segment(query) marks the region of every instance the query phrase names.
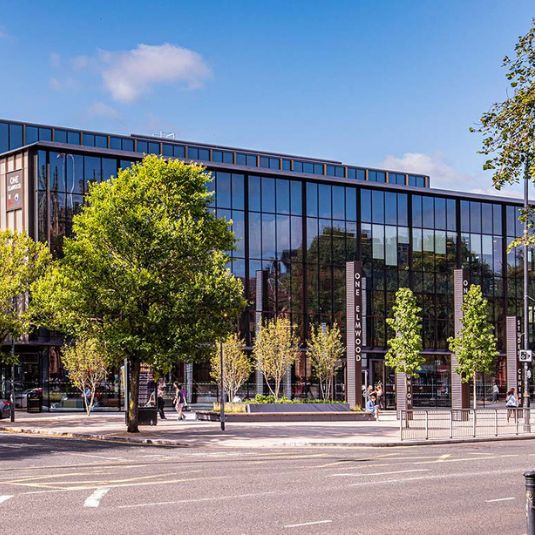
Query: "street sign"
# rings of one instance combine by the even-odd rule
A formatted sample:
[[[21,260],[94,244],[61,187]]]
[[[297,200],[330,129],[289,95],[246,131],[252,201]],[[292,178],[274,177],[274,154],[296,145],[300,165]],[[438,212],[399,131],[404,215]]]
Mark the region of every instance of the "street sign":
[[[519,350],[518,354],[518,358],[519,362],[532,362],[532,350]]]

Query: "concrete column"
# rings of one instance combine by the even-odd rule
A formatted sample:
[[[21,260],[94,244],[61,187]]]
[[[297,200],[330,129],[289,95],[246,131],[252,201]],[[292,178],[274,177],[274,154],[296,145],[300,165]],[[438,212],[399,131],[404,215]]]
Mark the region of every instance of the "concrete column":
[[[468,291],[469,283],[466,273],[463,269],[456,269],[454,272],[454,326],[455,336],[458,336],[462,327],[462,307],[464,296]],[[451,354],[451,405],[452,409],[469,409],[469,397],[468,384],[461,382],[461,376],[455,371],[458,364],[455,354]]]
[[[346,399],[350,406],[362,406],[362,370],[361,366],[362,360],[363,334],[363,317],[364,313],[362,305],[363,286],[362,285],[362,264],[359,260],[358,261],[346,262],[346,332],[347,334]]]

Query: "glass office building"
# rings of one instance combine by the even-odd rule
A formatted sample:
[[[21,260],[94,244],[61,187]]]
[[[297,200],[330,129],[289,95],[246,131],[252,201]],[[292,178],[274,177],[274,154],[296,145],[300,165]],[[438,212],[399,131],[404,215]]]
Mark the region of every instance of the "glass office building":
[[[305,339],[312,325],[336,323],[345,330],[345,262],[361,259],[366,280],[366,340],[362,364],[368,384],[384,383],[388,406],[394,406],[393,373],[383,365],[388,333],[386,322],[398,287],[412,287],[422,308],[425,364],[414,382],[414,402],[421,406],[450,406],[450,358],[446,340],[453,335],[453,269],[466,268],[470,281],[481,285],[489,303],[489,318],[495,326],[501,356],[492,375],[477,385],[483,400],[495,379],[505,391],[505,316],[522,314],[522,250],[507,252],[507,245],[521,230],[518,218],[521,203],[512,199],[431,189],[430,177],[410,174],[409,170],[382,170],[346,165],[341,162],[246,150],[136,135],[124,136],[0,120],[0,227],[27,231],[37,239],[48,242],[54,254],[61,255],[63,238],[71,233],[73,216],[82,205],[89,181],[104,181],[149,153],[201,163],[213,174],[214,206],[217,215],[229,219],[238,240],[236,250],[231,253],[229,267],[242,280],[249,305],[241,320],[241,331],[250,347],[260,318],[289,315],[297,328],[302,347],[301,358],[292,371],[291,394],[295,397],[315,397],[319,391],[306,352]],[[61,340],[42,330],[16,346],[22,358],[16,376],[18,389],[42,388],[50,409],[78,408],[79,401],[69,398],[61,361]],[[211,401],[216,391],[205,366],[193,367],[193,402]],[[100,396],[101,408],[117,409],[121,405],[118,373],[112,373]],[[18,209],[7,207],[6,185],[16,170],[22,172],[24,198]],[[345,366],[341,367],[336,378],[336,397],[345,398]],[[1,368],[0,389],[4,390],[9,369]],[[252,381],[243,393],[252,396],[256,390]],[[263,289],[261,302],[257,302],[259,283]],[[530,271],[535,266],[530,254]],[[181,378],[181,366],[175,372]]]

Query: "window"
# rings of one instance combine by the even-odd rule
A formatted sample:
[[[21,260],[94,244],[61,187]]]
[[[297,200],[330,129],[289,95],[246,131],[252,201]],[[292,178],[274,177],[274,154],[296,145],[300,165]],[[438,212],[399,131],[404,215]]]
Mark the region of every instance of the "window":
[[[137,143],[137,152],[144,153],[142,154],[147,154],[148,152],[148,143],[145,141],[138,140]]]
[[[222,151],[218,150],[212,150],[211,159],[214,162],[222,163],[223,161],[223,156]]]
[[[368,170],[368,180],[374,182],[382,182],[382,183],[386,182],[386,176],[385,172],[382,171]]]
[[[256,155],[250,154],[240,153],[236,153],[236,164],[251,167],[257,167],[257,161]]]
[[[232,173],[232,208],[237,209],[244,210],[244,175]]]
[[[422,221],[423,227],[430,228],[434,228],[434,197],[423,196],[422,199]]]
[[[39,140],[38,139],[38,127],[26,126],[25,131],[25,144],[29,144],[34,143]]]
[[[231,198],[232,200],[231,191],[231,174],[224,172],[216,172],[216,203],[218,207],[227,208],[231,208]]]
[[[223,151],[223,162],[232,164],[234,161],[234,155],[232,152],[228,151]]]
[[[276,205],[277,213],[286,214],[290,214],[290,181],[283,179],[276,179]]]
[[[153,154],[160,154],[160,144],[156,142],[149,142],[148,145],[148,153]]]
[[[83,136],[83,143],[85,146],[89,146],[94,147],[95,145],[95,136],[92,134],[84,133]]]
[[[385,222],[390,225],[397,225],[397,194],[394,192],[385,192]]]
[[[23,142],[23,130],[22,125],[14,124],[9,124],[9,148],[14,149],[22,146]]]
[[[303,172],[307,174],[314,174],[314,164],[313,164],[309,162],[303,162]]]
[[[356,206],[356,191],[354,188],[346,187],[345,190],[346,219],[350,221],[357,221]]]
[[[290,181],[291,206],[291,214],[302,215],[302,182],[298,181]]]
[[[291,160],[287,159],[283,159],[282,162],[282,169],[286,171],[290,171],[291,169]]]
[[[314,164],[314,174],[324,175],[324,168],[323,164]]]
[[[362,221],[371,222],[371,191],[366,189],[361,189],[361,201],[360,205]]]
[[[384,223],[384,191],[378,191],[374,190],[372,193],[372,221],[375,223]]]
[[[98,147],[103,148],[107,148],[107,137],[105,136],[99,135],[95,135],[95,146]]]
[[[307,206],[306,204],[307,211],[307,215],[313,217],[318,217],[318,185],[314,183],[306,183]]]
[[[8,125],[5,123],[0,123],[0,153],[6,152],[9,148],[9,134]]]
[[[69,144],[73,144],[80,145],[80,132],[72,131],[68,131],[67,134],[67,143]]]
[[[173,145],[173,155],[175,158],[179,158],[184,159],[185,157],[185,146],[181,145]]]
[[[435,228],[439,229],[446,230],[446,199],[438,197],[434,198],[435,208]]]
[[[412,175],[408,175],[409,186],[416,187],[425,187],[425,178],[422,176]]]
[[[209,161],[209,150],[204,148],[189,146],[188,147],[188,158],[191,160],[205,161]]]
[[[260,177],[253,176],[249,176],[248,185],[248,192],[249,210],[256,211],[260,211],[261,203],[261,181]]]
[[[293,167],[294,172],[297,172],[302,173],[303,171],[303,163],[299,161],[294,161],[294,169]]]
[[[122,145],[121,138],[113,136],[111,136],[110,139],[110,147],[111,149],[120,150],[122,149]]]
[[[163,156],[172,157],[173,155],[173,145],[165,143],[163,143],[162,146],[162,154]]]
[[[394,173],[389,173],[388,176],[388,182],[392,184],[403,185],[405,185],[405,176],[404,174]]]
[[[318,188],[319,213],[319,217],[331,219],[332,215],[331,192],[331,186],[322,184],[320,184]]]
[[[64,130],[55,129],[54,134],[54,141],[60,143],[67,143],[67,132]]]
[[[365,180],[365,170],[363,169],[349,167],[347,168],[348,178],[352,179],[361,180]]]
[[[342,186],[332,186],[332,207],[333,213],[332,215],[333,219],[337,219],[341,220],[345,219],[345,188]]]
[[[49,128],[39,128],[39,140],[44,141],[51,141],[52,139],[52,130]]]
[[[275,212],[275,179],[263,177],[262,180],[262,212]]]
[[[109,178],[117,175],[117,160],[113,158],[102,158],[102,178],[105,180]]]
[[[125,152],[126,151],[134,152],[134,140],[132,139],[123,139],[122,142],[122,148]]]

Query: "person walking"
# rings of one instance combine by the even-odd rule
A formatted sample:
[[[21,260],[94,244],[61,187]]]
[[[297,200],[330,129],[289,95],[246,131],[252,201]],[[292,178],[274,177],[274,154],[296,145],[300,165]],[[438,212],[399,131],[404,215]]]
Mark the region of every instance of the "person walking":
[[[516,423],[517,418],[518,398],[516,394],[516,390],[513,386],[507,393],[506,399],[507,415],[507,422],[509,422],[510,416],[514,416]]]
[[[492,389],[492,399],[493,403],[497,403],[498,402],[499,394],[499,388],[496,382],[494,382]]]
[[[183,413],[183,409],[185,402],[185,398],[183,392],[182,385],[175,382],[173,386],[175,387],[175,397],[173,403],[177,412],[178,416],[178,420],[182,420],[186,418]]]
[[[166,419],[164,409],[165,405],[164,396],[166,392],[166,385],[163,377],[158,380],[157,391],[157,406],[159,414],[161,419]]]

